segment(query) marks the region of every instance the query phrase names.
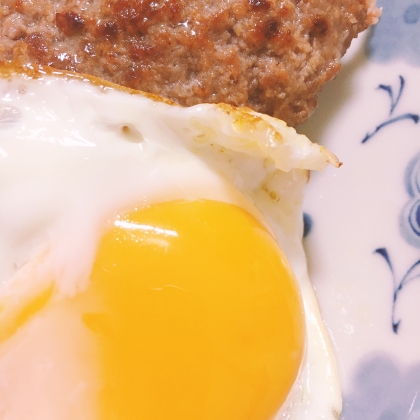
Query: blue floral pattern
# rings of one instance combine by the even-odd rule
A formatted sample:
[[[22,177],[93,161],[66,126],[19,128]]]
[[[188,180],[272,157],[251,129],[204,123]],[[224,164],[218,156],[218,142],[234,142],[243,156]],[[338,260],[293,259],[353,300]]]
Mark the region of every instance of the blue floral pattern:
[[[368,56],[371,60],[379,62],[388,62],[400,58],[413,65],[420,66],[420,2],[417,0],[378,0],[378,5],[383,7],[383,13],[380,19],[379,24],[374,27],[372,34],[367,46],[367,50]]]
[[[420,249],[420,153],[408,164],[405,175],[405,188],[408,194],[409,198],[401,213],[400,220],[400,231],[405,240],[411,245]]]
[[[364,360],[359,367],[354,379],[353,388],[350,394],[344,396],[343,414],[340,420],[420,420],[420,363],[403,370],[387,355],[375,355]]]
[[[366,44],[366,53],[371,63],[379,64],[388,71],[395,70],[395,78],[389,82],[376,85],[376,99],[385,99],[389,105],[383,118],[373,122],[365,137],[358,138],[364,148],[366,143],[372,146],[381,140],[390,126],[396,124],[412,129],[412,134],[418,133],[416,125],[420,122],[420,109],[413,98],[409,101],[408,89],[415,89],[415,73],[419,69],[407,70],[404,63],[414,67],[420,66],[420,0],[377,0],[378,6],[383,8],[383,13],[378,24],[372,28]],[[394,360],[390,355],[375,353],[361,360],[356,368],[352,388],[343,395],[343,413],[339,420],[420,420],[420,362],[402,368],[395,360],[404,360],[404,354],[400,354],[391,344],[389,348],[398,358]],[[389,276],[384,281],[392,281],[392,305],[389,325],[394,337],[379,343],[383,350],[396,339],[400,344],[408,340],[409,335],[398,335],[404,325],[404,316],[409,316],[409,312],[398,306],[401,294],[405,291],[410,292],[412,283],[420,281],[420,153],[407,166],[405,177],[406,200],[401,203],[399,219],[393,222],[399,224],[400,232],[404,241],[400,250],[394,255],[388,243],[374,249],[372,258],[377,258],[377,264],[383,264],[388,270]],[[403,264],[399,259],[407,250],[415,254]]]
[[[409,197],[408,201],[404,206],[401,212],[399,224],[401,233],[406,242],[412,246],[420,248],[420,153],[408,164],[405,175],[405,188]],[[401,292],[407,285],[416,280],[420,279],[420,259],[416,260],[405,272],[403,276],[400,280],[396,278],[393,262],[387,248],[383,247],[375,249],[374,253],[382,257],[386,263],[390,271],[393,284],[393,299],[391,317],[392,328],[394,333],[397,334],[401,323],[401,319],[397,320],[395,315],[398,298]]]

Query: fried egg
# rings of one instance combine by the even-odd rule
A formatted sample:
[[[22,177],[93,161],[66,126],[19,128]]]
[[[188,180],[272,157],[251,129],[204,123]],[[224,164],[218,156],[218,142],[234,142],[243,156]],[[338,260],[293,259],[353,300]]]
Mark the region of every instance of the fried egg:
[[[274,118],[226,105],[198,105],[187,109],[155,96],[124,89],[99,80],[48,69],[15,69],[3,65],[0,81],[0,344],[0,419],[11,420],[137,419],[152,420],[300,420],[337,419],[342,407],[334,359],[307,274],[302,244],[302,197],[309,170],[321,170],[328,164],[339,165],[334,155]]]

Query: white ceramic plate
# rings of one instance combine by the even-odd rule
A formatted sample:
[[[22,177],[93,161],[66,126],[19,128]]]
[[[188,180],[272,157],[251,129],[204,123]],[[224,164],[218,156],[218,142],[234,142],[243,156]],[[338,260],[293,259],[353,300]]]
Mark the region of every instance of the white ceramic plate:
[[[345,57],[342,70],[337,79],[329,83],[321,94],[319,107],[311,119],[298,130],[331,149],[344,164],[339,170],[329,168],[321,174],[313,174],[304,207],[307,217],[308,233],[304,242],[308,254],[309,268],[336,354],[343,392],[343,420],[420,420],[420,105],[420,0],[382,0],[383,14],[378,25],[355,42]]]

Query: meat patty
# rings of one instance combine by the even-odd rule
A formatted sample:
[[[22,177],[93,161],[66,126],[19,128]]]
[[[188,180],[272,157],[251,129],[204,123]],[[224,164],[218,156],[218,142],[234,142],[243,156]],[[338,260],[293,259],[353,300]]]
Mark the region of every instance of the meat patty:
[[[316,94],[326,81],[334,77],[340,67],[339,60],[349,46],[352,39],[377,20],[379,13],[372,0],[89,0],[2,0],[0,7],[0,60],[16,59],[94,75],[128,87],[162,95],[174,101],[187,106],[205,102],[223,102],[239,106],[247,106],[255,110],[281,118],[291,125],[302,123],[316,107]]]

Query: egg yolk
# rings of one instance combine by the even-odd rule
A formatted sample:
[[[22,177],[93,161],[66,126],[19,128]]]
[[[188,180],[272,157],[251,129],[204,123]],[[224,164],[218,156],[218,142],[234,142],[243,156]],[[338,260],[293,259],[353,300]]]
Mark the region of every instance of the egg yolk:
[[[303,308],[298,286],[290,267],[277,243],[262,224],[242,208],[222,202],[199,200],[160,203],[119,215],[101,239],[87,289],[73,297],[54,297],[50,289],[35,295],[0,323],[0,342],[14,335],[23,337],[24,328],[29,330],[28,339],[18,348],[26,347],[24,372],[43,366],[49,366],[43,375],[38,376],[41,395],[45,395],[46,404],[58,404],[66,415],[56,414],[55,418],[77,418],[67,412],[75,409],[73,403],[75,392],[56,394],[63,402],[49,401],[43,387],[52,375],[54,384],[66,375],[73,377],[76,390],[93,380],[95,384],[86,395],[95,413],[87,418],[102,420],[271,420],[284,402],[298,374],[305,343],[305,330]],[[36,354],[37,340],[43,324],[43,337],[48,336],[48,348]],[[67,358],[78,364],[60,371],[57,360]],[[47,364],[44,359],[51,353],[51,360]]]
[[[285,400],[295,380],[301,361],[304,344],[304,322],[302,306],[297,284],[290,267],[274,239],[256,219],[239,207],[224,203],[204,200],[189,202],[184,201],[163,203],[129,213],[115,220],[114,226],[101,241],[88,292],[101,297],[102,312],[83,314],[84,323],[98,336],[104,388],[100,396],[100,420],[134,420],[266,420],[271,419]]]

